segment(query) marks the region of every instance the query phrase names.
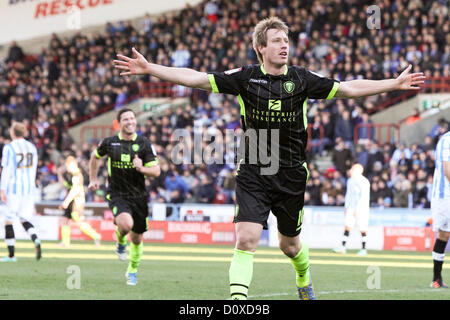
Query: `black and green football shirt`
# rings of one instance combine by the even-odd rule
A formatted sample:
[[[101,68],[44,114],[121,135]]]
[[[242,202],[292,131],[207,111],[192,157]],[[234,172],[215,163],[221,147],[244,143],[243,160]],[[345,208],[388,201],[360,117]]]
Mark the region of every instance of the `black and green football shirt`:
[[[267,73],[262,65],[251,65],[223,72],[209,72],[208,76],[213,92],[237,95],[241,110],[241,118],[243,130],[255,129],[258,143],[256,148],[259,156],[259,146],[264,145],[260,143],[261,129],[266,129],[265,134],[267,138],[265,154],[271,156],[271,130],[278,129],[279,139],[278,147],[279,161],[279,167],[296,167],[306,160],[307,132],[307,99],[332,99],[339,88],[339,81],[333,79],[320,76],[299,66],[287,66],[284,74],[275,76]],[[249,163],[248,150],[253,150],[248,146],[249,136],[245,139],[246,149],[245,163]],[[258,158],[257,166],[266,164]]]
[[[145,176],[141,173],[137,171],[133,164],[133,160],[136,154],[142,161],[144,166],[147,167],[158,165],[158,160],[153,147],[148,139],[142,136],[135,134],[132,140],[123,140],[120,133],[118,135],[106,138],[101,142],[95,151],[96,157],[100,158],[107,155],[108,175],[108,193],[112,197],[137,198],[147,196],[145,184]]]

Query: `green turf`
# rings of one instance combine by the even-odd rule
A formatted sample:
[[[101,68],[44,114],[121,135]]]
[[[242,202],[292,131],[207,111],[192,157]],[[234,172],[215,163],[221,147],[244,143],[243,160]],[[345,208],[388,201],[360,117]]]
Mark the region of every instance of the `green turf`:
[[[144,244],[144,255],[150,259],[141,261],[138,274],[138,285],[134,287],[126,286],[124,274],[128,263],[119,261],[113,254],[113,243],[105,243],[99,248],[85,242],[74,242],[75,246],[68,249],[57,248],[53,242],[43,242],[43,260],[37,261],[33,258],[34,250],[30,242],[19,241],[16,250],[18,259],[17,263],[0,263],[0,299],[147,299],[177,300],[192,299],[196,300],[227,299],[229,294],[228,289],[228,270],[233,250],[232,246],[210,246],[190,245]],[[353,254],[341,255],[330,254],[330,250],[310,250],[313,281],[316,293],[318,299],[342,299],[347,300],[370,299],[408,300],[423,299],[450,299],[450,289],[429,289],[432,272],[431,253],[371,251],[367,257],[358,257]],[[263,247],[255,254],[254,275],[249,291],[250,298],[259,300],[272,299],[292,300],[297,299],[293,269],[288,260],[275,248]],[[379,267],[380,275],[380,288],[368,289],[368,278],[373,275],[367,273],[368,268],[383,262],[406,263],[410,266],[418,262],[420,267]],[[80,271],[80,289],[69,289],[73,275],[68,273],[69,266],[76,266]],[[444,263],[443,279],[450,279],[449,269]],[[199,258],[219,258],[224,261],[194,261]],[[178,261],[178,257],[191,257],[193,261]],[[69,258],[71,254],[81,254],[81,258]],[[82,258],[86,254],[93,254],[96,258]],[[2,256],[7,252],[3,244],[1,250]],[[220,249],[215,252],[208,252],[212,249]],[[154,260],[161,256],[165,260]],[[59,257],[48,257],[55,254]]]

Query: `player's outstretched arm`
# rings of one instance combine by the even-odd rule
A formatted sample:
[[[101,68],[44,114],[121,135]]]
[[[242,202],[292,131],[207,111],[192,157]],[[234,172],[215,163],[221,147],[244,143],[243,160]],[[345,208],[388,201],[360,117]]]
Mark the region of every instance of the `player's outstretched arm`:
[[[171,82],[188,87],[206,90],[212,90],[208,77],[206,73],[187,68],[168,67],[156,64],[150,63],[146,60],[144,56],[133,47],[132,50],[133,54],[133,58],[118,54],[117,57],[122,60],[114,60],[115,68],[121,70],[120,75],[124,76],[131,75],[139,75],[148,74],[156,77],[162,80]]]
[[[99,187],[98,177],[99,161],[99,160],[96,155],[95,151],[91,153],[91,155],[89,165],[89,183],[88,188],[91,192],[95,192]]]
[[[420,89],[419,85],[424,83],[425,77],[423,73],[409,73],[413,65],[409,65],[396,79],[374,80],[367,80],[363,79],[359,80],[354,80],[341,82],[335,96],[337,98],[354,98],[368,96],[391,91],[400,90],[416,90]]]

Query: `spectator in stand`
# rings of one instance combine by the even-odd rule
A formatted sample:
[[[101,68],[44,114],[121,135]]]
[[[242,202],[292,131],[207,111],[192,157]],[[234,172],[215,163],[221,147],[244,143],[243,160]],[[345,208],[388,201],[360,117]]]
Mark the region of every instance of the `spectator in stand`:
[[[197,195],[197,202],[200,203],[212,203],[217,193],[212,180],[208,175],[204,174],[201,177],[201,181],[199,189]]]
[[[369,155],[364,145],[358,144],[355,148],[355,154],[356,162],[361,164],[364,168],[367,168],[368,157]]]
[[[393,194],[392,191],[387,185],[385,180],[381,179],[378,181],[378,185],[379,195],[383,200],[384,201],[386,201],[388,198],[391,203],[392,201]]]
[[[323,139],[321,142],[321,132],[323,135],[323,128],[321,123],[321,119],[319,115],[314,116],[314,122],[311,128],[310,134],[310,138],[311,152],[313,155],[322,153],[324,149],[324,143]]]
[[[406,124],[409,125],[410,125],[420,120],[421,116],[420,114],[420,110],[417,108],[415,108],[412,115],[407,118],[406,120]]]
[[[370,206],[376,206],[377,203],[378,205],[378,199],[382,197],[380,197],[380,192],[379,187],[377,183],[371,183],[370,196]]]
[[[363,112],[360,119],[357,123],[359,126],[357,132],[358,144],[363,144],[365,145],[369,143],[369,141],[374,140],[375,136],[375,127],[373,127],[373,123],[370,119],[368,113],[364,112]]]
[[[427,196],[428,194],[428,188],[425,179],[418,179],[416,184],[413,190],[413,204],[414,208],[430,208],[430,203]]]
[[[367,176],[373,176],[375,168],[375,163],[379,162],[382,166],[383,164],[383,156],[380,151],[378,145],[375,141],[371,141],[369,140],[367,144],[368,154],[367,163],[365,168],[365,172]]]
[[[331,121],[331,116],[329,112],[325,111],[321,113],[321,124],[323,128],[324,136],[323,146],[325,150],[331,150],[333,145],[334,137],[334,125]]]
[[[399,163],[399,162],[402,157],[405,159],[410,159],[412,155],[411,156],[411,151],[406,146],[405,142],[400,142],[398,146],[395,150],[392,156],[392,159]],[[403,157],[402,155],[403,152]]]
[[[337,138],[341,138],[346,146],[346,147],[351,148],[353,144],[353,127],[349,116],[349,112],[348,110],[344,110],[342,114],[338,119],[335,125],[335,137]]]
[[[7,58],[5,61],[6,63],[11,62],[17,62],[22,61],[22,60],[24,57],[25,56],[21,47],[19,46],[18,45],[16,41],[12,41],[11,45],[10,46]]]
[[[186,65],[187,53],[180,54],[180,59],[171,60],[179,47],[190,55],[189,64],[202,71],[222,71],[235,68],[244,61],[248,64],[256,63],[257,59],[249,45],[252,22],[273,14],[291,12],[286,20],[291,28],[291,48],[293,64],[310,66],[312,70],[343,80],[364,77],[376,79],[396,76],[407,64],[406,56],[415,61],[414,65],[431,77],[448,75],[450,50],[448,34],[450,24],[447,7],[437,2],[406,1],[402,3],[390,0],[382,4],[388,9],[383,15],[383,34],[367,34],[363,28],[366,18],[355,14],[338,14],[344,7],[346,12],[359,12],[360,8],[355,4],[339,0],[328,3],[293,1],[261,1],[241,0],[238,5],[231,1],[216,0],[183,9],[178,13],[151,18],[148,14],[139,22],[140,30],[134,30],[129,21],[105,24],[105,32],[78,32],[70,36],[53,34],[50,40],[38,54],[28,54],[15,42],[10,46],[7,59],[0,61],[0,133],[5,138],[12,119],[29,119],[30,138],[37,146],[47,165],[40,164],[40,179],[48,183],[47,169],[63,150],[82,156],[83,149],[73,143],[67,133],[69,127],[103,110],[110,110],[140,91],[146,96],[161,96],[150,88],[157,87],[156,80],[147,76],[139,79],[119,77],[117,70],[108,67],[117,51],[129,56],[130,42],[153,61],[168,65],[177,60]],[[194,90],[190,96],[189,105],[175,112],[164,113],[169,120],[155,119],[141,132],[150,138],[159,155],[169,159],[171,147],[170,136],[175,128],[185,128],[193,135],[194,119],[201,118],[207,129],[218,119],[222,120],[222,126],[216,121],[218,130],[240,128],[240,106],[235,98]],[[348,146],[353,146],[353,121],[362,118],[363,112],[369,112],[384,99],[394,97],[393,93],[373,96],[360,100],[332,100],[322,103],[310,102],[308,114],[311,123],[318,114],[325,133],[325,151],[327,147],[326,138],[332,139],[330,146],[334,146],[335,133],[345,137]],[[425,161],[418,155],[427,178],[433,174],[435,138],[449,127],[443,118],[424,141]],[[401,149],[405,150],[405,158],[410,160],[417,151],[407,151],[407,146],[391,145],[397,151],[389,153],[397,164],[390,166],[388,151],[383,148],[381,162],[389,172],[386,182],[396,181],[401,167],[403,172],[409,168],[397,165],[401,158]],[[149,189],[160,201],[166,194],[164,182],[168,169],[150,183]],[[319,173],[315,179],[311,170],[311,187],[317,183],[320,187],[322,177]],[[58,127],[60,133],[55,142],[52,123]],[[351,115],[349,124],[343,120],[345,108]],[[212,108],[205,113],[204,106],[209,101]],[[365,152],[356,152],[356,156],[365,157]],[[99,141],[90,141],[90,147],[94,147]],[[107,169],[104,163],[102,172],[107,176]],[[356,56],[360,61],[355,62],[350,59]],[[308,12],[322,12],[310,16]],[[126,95],[121,90],[128,87]],[[219,187],[218,181],[214,181],[215,187]],[[315,195],[310,193],[312,203]],[[328,113],[332,121],[326,120]],[[87,198],[94,198],[88,192]]]
[[[393,203],[395,207],[400,207],[407,208],[409,203],[409,199],[410,187],[411,185],[409,181],[405,180],[403,182],[399,181],[395,184],[395,186],[393,198]]]
[[[350,167],[353,159],[351,151],[345,146],[344,141],[342,138],[338,137],[337,139],[336,137],[336,143],[335,147],[333,151],[332,158],[333,163],[338,171],[344,176],[348,175],[347,174],[347,171]]]
[[[191,56],[189,52],[186,48],[184,44],[181,41],[177,46],[177,48],[173,53],[171,58],[172,66],[177,67],[183,68],[184,67],[189,67],[190,65]]]
[[[166,199],[170,202],[173,198],[177,200],[179,202],[183,202],[186,194],[188,191],[188,187],[187,185],[182,178],[178,175],[177,171],[170,171],[165,179],[164,184],[164,186],[168,193],[168,199]]]

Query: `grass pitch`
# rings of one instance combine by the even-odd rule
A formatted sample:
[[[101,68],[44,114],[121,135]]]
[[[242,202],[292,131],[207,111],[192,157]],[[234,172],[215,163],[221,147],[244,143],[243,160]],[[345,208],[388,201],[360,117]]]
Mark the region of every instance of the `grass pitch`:
[[[127,286],[125,278],[127,262],[119,261],[114,252],[114,243],[104,242],[99,248],[87,242],[74,242],[70,248],[61,248],[54,242],[42,242],[43,258],[39,261],[35,260],[34,247],[30,241],[19,241],[16,245],[17,263],[0,263],[0,299],[15,300],[41,299],[72,300],[222,300],[229,299],[228,270],[233,252],[233,246],[212,246],[169,244],[144,244],[144,253],[138,272],[138,285],[134,287]],[[310,249],[311,271],[317,299],[328,300],[450,300],[450,289],[431,289],[429,285],[431,281],[433,267],[431,253],[370,251],[367,257],[358,257],[352,249],[345,255],[332,253],[328,250],[320,250]],[[249,291],[249,298],[257,300],[297,300],[294,271],[288,259],[276,248],[260,247],[255,255],[253,279]],[[444,263],[443,278],[450,281],[450,264]],[[2,255],[6,254],[6,248],[3,243]]]

